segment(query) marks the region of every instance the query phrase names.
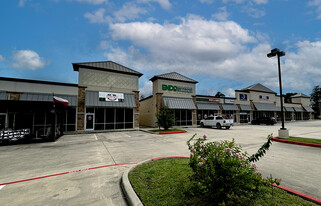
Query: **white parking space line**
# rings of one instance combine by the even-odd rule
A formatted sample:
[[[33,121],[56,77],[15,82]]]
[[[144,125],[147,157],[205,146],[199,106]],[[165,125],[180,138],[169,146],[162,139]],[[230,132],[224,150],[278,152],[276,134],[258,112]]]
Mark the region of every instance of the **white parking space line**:
[[[0,188],[0,190],[4,187],[7,185],[1,185]]]
[[[95,139],[98,140],[97,136],[96,135],[95,133],[94,135]]]
[[[131,137],[131,136],[124,133],[123,133],[125,136],[130,137]]]

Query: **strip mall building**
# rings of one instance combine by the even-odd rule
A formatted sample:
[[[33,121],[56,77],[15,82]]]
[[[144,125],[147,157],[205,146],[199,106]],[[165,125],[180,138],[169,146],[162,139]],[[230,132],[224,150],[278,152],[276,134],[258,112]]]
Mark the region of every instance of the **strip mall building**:
[[[142,74],[134,70],[111,61],[101,62],[73,63],[73,70],[79,73],[78,84],[0,77],[0,130],[9,129],[15,130],[28,128],[33,135],[37,137],[49,136],[54,129],[57,136],[64,131],[93,131],[130,129],[139,128],[139,125],[156,127],[156,113],[163,104],[173,110],[177,126],[196,126],[202,118],[212,115],[232,115],[236,123],[247,123],[260,116],[273,116],[280,119],[280,99],[275,92],[259,84],[235,91],[236,98],[216,98],[209,96],[196,94],[196,87],[197,81],[175,72],[154,76],[151,80],[153,84],[153,94],[139,101],[139,78]],[[302,94],[292,96],[292,103],[284,103],[285,110],[284,115],[286,120],[305,120],[312,119],[312,112],[309,97]],[[53,97],[68,100],[68,107],[53,102]]]

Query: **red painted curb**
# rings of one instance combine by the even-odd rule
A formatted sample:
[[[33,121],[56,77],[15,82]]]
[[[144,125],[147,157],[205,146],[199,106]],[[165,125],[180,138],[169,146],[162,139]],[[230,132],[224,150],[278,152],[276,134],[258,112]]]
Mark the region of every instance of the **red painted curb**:
[[[279,185],[277,185],[274,183],[275,184],[271,184],[276,187],[284,190],[290,193],[298,196],[302,198],[313,202],[317,204],[321,205],[321,200],[310,196],[306,195],[302,193],[300,193],[296,191],[290,189]]]
[[[138,164],[135,162],[133,163],[124,163],[108,165],[94,167],[90,168],[82,169],[66,172],[60,173],[49,175],[43,176],[32,178],[21,180],[4,183],[1,183],[0,186],[24,182],[35,180],[51,177],[63,175],[68,174],[80,172],[91,170],[102,168],[114,166],[129,165]]]
[[[169,134],[174,134],[181,133],[185,133],[188,131],[177,131],[173,132],[159,132],[158,135]]]
[[[299,142],[289,141],[284,139],[280,139],[276,137],[272,137],[272,140],[275,141],[284,143],[293,144],[305,146],[307,146],[321,148],[321,144],[305,143]]]

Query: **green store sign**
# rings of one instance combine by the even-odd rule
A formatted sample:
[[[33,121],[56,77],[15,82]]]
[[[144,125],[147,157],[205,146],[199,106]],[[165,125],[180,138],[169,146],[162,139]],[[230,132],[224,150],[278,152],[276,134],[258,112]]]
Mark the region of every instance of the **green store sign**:
[[[186,87],[176,86],[163,84],[162,86],[162,90],[167,91],[173,91],[178,92],[191,93],[193,92],[193,88],[189,87]]]

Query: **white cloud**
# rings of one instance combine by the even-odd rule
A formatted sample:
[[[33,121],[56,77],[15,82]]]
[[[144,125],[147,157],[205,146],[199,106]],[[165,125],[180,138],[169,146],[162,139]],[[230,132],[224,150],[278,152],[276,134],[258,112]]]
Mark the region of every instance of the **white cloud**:
[[[317,19],[321,19],[321,0],[312,0],[308,2],[308,6],[315,7],[316,7],[316,11],[315,11],[317,15]]]
[[[202,3],[210,4],[214,3],[214,0],[198,0]]]
[[[263,4],[267,4],[268,2],[268,0],[222,0],[223,3],[233,2],[238,4],[247,3]]]
[[[105,53],[105,57],[143,70],[148,70],[152,69],[159,72],[170,72],[175,71],[185,75],[192,75],[194,74],[234,80],[241,82],[258,82],[274,89],[278,89],[278,79],[277,62],[276,58],[267,58],[266,54],[271,50],[271,46],[267,42],[268,36],[260,33],[256,35],[232,21],[221,22],[217,22],[213,20],[205,20],[196,16],[187,16],[178,24],[142,22],[120,23],[110,25],[111,33],[115,40],[122,40],[129,41],[133,44],[124,50],[118,47],[113,47],[110,51]],[[321,67],[319,63],[319,58],[321,55],[321,41],[312,42],[306,41],[297,43],[295,51],[287,52],[286,56],[282,58],[283,87],[287,89],[292,89],[296,91],[303,91],[311,89],[315,85],[320,84],[321,80]]]
[[[29,0],[19,0],[18,6],[20,7],[24,7],[26,2]]]
[[[104,14],[105,14],[105,10],[104,8],[100,8],[93,13],[88,13],[90,12],[85,13],[84,17],[88,19],[92,23],[109,23],[111,22],[111,18],[108,16],[105,17]]]
[[[0,62],[5,61],[5,59],[1,54],[0,57]]]
[[[135,4],[132,2],[126,2],[122,7],[122,8],[114,13],[115,19],[118,21],[123,22],[127,20],[133,20],[139,17],[141,13],[142,14],[146,14],[148,12],[144,9],[139,7]]]
[[[140,3],[144,3],[155,2],[159,4],[160,4],[160,6],[164,9],[169,10],[171,7],[172,6],[169,0],[139,0],[136,2]]]
[[[104,40],[102,41],[101,41],[98,47],[98,48],[103,50],[108,48],[109,46],[108,47],[108,42]]]
[[[219,12],[212,15],[214,18],[222,21],[226,21],[228,18],[230,14],[227,11],[226,7],[222,7],[218,9],[220,10]]]
[[[108,0],[73,0],[81,3],[87,3],[97,5],[105,3],[108,3]]]
[[[265,16],[266,12],[265,14],[265,11],[257,8],[251,7],[245,7],[244,10],[248,15],[254,18],[260,18],[264,16]]]
[[[44,67],[46,63],[45,63],[44,59],[39,56],[35,51],[29,50],[19,50],[15,52],[13,56],[14,63],[12,63],[12,66],[15,68],[22,69],[26,69],[35,70]]]
[[[148,97],[148,96],[152,95],[153,90],[152,89],[152,85],[153,85],[151,81],[147,81],[145,82],[143,87],[139,89],[140,91],[140,96]]]
[[[224,93],[226,97],[235,97],[235,89],[229,88],[222,93]]]

